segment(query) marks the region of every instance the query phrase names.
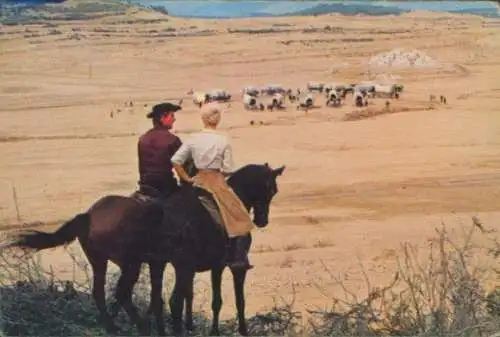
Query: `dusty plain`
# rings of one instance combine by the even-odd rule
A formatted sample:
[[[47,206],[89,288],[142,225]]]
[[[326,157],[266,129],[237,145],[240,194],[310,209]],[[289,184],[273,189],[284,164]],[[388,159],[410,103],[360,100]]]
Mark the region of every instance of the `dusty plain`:
[[[475,16],[419,13],[387,17],[345,17],[341,15],[265,19],[209,20],[175,18],[133,10],[125,17],[107,17],[95,20],[57,22],[53,25],[2,26],[0,45],[0,222],[6,231],[19,225],[13,194],[15,188],[21,221],[52,223],[51,229],[106,194],[130,194],[135,190],[137,178],[136,144],[138,136],[150,127],[145,115],[153,103],[184,98],[184,110],[178,114],[175,131],[182,139],[200,127],[197,108],[185,94],[189,90],[226,89],[234,95],[221,126],[232,138],[236,165],[268,162],[273,166],[286,165],[285,174],[279,178],[279,193],[273,202],[269,227],[255,231],[251,259],[256,268],[249,273],[246,291],[248,315],[272,307],[274,297],[290,300],[294,288],[296,309],[330,306],[332,296],[341,290],[331,274],[340,275],[353,291],[363,295],[366,286],[359,265],[360,260],[374,284],[387,284],[394,270],[394,259],[402,242],[410,242],[424,249],[442,220],[450,230],[468,226],[473,215],[480,216],[486,227],[500,229],[500,35],[499,21]],[[305,113],[289,103],[286,111],[245,111],[239,93],[245,85],[261,86],[274,83],[295,89],[304,87],[307,81],[354,82],[392,77],[406,86],[401,98],[390,102],[393,113],[344,122],[344,115],[360,110],[383,111],[385,99],[372,99],[368,108],[355,108],[349,98],[341,108],[325,108],[323,95],[316,95],[317,108]],[[374,55],[396,48],[417,49],[447,66],[441,69],[403,69],[368,67],[367,62]],[[61,248],[41,254],[63,279],[72,275],[72,261]],[[209,311],[209,274],[198,274],[195,307]],[[223,317],[234,315],[233,287],[228,271],[223,284],[224,300]],[[251,34],[234,30],[273,28],[285,31]],[[177,32],[206,31],[198,36],[168,36],[173,27]],[[431,94],[447,96],[447,105],[428,101]],[[165,282],[173,275],[169,266]]]

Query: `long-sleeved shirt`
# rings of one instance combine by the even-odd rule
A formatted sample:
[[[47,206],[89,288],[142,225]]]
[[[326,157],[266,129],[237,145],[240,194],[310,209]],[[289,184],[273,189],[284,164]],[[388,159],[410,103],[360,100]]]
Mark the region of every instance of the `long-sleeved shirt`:
[[[227,173],[232,172],[234,164],[233,163],[232,148],[229,139],[226,135],[221,134],[214,130],[204,129],[202,131],[195,134],[185,141],[177,151],[172,158],[172,163],[183,165],[190,157],[193,161],[195,166],[198,170],[205,169],[215,169]]]
[[[140,178],[139,183],[153,187],[166,194],[172,193],[177,186],[177,182],[172,171],[172,164],[171,159],[174,154],[180,147],[182,143],[179,138],[171,133],[167,128],[161,127],[155,127],[146,132],[139,140],[138,144],[139,170]]]

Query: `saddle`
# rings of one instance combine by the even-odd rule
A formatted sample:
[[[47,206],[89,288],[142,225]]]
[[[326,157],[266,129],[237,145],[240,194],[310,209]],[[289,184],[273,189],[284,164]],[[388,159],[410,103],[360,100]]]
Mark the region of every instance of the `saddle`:
[[[200,187],[187,184],[181,184],[181,189],[184,187],[191,191],[191,197],[189,193],[185,194],[185,197],[190,198],[195,198],[199,203],[200,207],[204,208],[208,215],[214,222],[216,228],[227,240],[225,245],[226,253],[226,260],[225,264],[230,263],[235,259],[236,251],[236,242],[230,239],[222,218],[221,211],[212,193]],[[131,197],[144,207],[154,204],[165,204],[165,202],[169,196],[166,196],[154,187],[146,185],[140,185],[139,189],[132,194]],[[165,212],[170,210],[162,210]]]
[[[130,197],[136,200],[140,203],[145,204],[143,203],[156,202],[160,202],[164,201],[167,197],[166,195],[157,189],[151,186],[147,185],[141,184],[138,190],[131,194]]]
[[[142,204],[151,203],[153,202],[162,203],[169,197],[154,187],[147,185],[141,184],[138,190],[137,190],[129,196]],[[220,217],[220,210],[212,194],[206,190],[202,188],[195,186],[190,186],[195,196],[202,205],[209,213],[213,217],[215,217],[217,221],[221,221],[217,218]],[[218,212],[217,216],[214,212]]]

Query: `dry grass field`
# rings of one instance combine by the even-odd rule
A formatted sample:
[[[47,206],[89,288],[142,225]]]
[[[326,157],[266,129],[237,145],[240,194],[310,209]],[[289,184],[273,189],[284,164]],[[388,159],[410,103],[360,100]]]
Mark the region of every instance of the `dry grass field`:
[[[486,227],[500,229],[500,57],[500,31],[498,20],[462,15],[419,13],[388,17],[345,17],[341,15],[265,19],[209,20],[172,18],[153,12],[131,11],[126,15],[81,21],[62,21],[51,24],[2,26],[0,46],[0,224],[7,230],[19,225],[13,194],[15,188],[21,222],[57,223],[85,209],[104,194],[130,194],[136,189],[137,173],[136,146],[138,136],[151,126],[145,116],[153,103],[184,98],[184,110],[178,114],[175,131],[182,139],[199,127],[198,109],[186,93],[193,90],[226,89],[234,98],[223,119],[222,128],[232,137],[236,165],[269,162],[271,166],[286,165],[287,169],[279,181],[279,193],[272,205],[269,227],[255,231],[251,259],[256,268],[249,273],[246,292],[248,315],[271,308],[274,296],[290,299],[293,291],[297,310],[329,306],[333,295],[343,290],[333,276],[339,274],[354,293],[366,293],[360,262],[373,284],[389,284],[401,242],[410,242],[425,251],[435,227],[444,222],[450,231],[470,225],[472,215],[480,217]],[[323,95],[315,94],[318,107],[305,114],[289,102],[285,111],[246,111],[241,101],[241,89],[248,85],[261,86],[274,83],[293,88],[304,88],[308,81],[353,82],[392,78],[406,87],[400,99],[391,101],[391,113],[383,113],[386,99],[371,99],[368,108],[354,108],[350,95],[341,108],[325,107]],[[443,67],[410,67],[402,69],[369,65],[370,58],[397,48],[421,51]],[[71,277],[72,261],[61,248],[40,254],[62,279]],[[209,274],[198,274],[195,306],[210,310],[203,297],[209,296]],[[232,283],[228,272],[223,283],[223,317],[234,316]],[[429,101],[430,94],[447,96],[447,104]],[[346,114],[369,115],[346,121]],[[165,281],[172,275],[169,267]]]

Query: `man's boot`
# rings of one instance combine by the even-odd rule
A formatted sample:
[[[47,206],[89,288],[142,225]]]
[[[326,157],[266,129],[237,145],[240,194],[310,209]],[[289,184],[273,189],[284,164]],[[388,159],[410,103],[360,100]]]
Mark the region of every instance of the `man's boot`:
[[[249,263],[248,254],[248,239],[244,236],[242,237],[238,237],[234,239],[234,245],[233,256],[228,264],[229,267],[233,269],[238,269],[242,268],[248,270],[254,267]]]

